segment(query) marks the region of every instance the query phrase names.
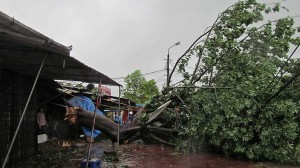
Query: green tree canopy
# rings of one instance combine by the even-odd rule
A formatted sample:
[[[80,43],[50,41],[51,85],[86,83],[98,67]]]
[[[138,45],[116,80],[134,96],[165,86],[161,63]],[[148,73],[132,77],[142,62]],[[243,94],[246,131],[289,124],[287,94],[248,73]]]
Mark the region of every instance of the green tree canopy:
[[[195,149],[202,146],[207,146],[230,155],[257,160],[262,160],[266,159],[275,161],[300,163],[300,118],[299,82],[296,78],[300,76],[299,60],[291,58],[300,45],[299,34],[299,27],[294,26],[294,21],[292,17],[285,17],[270,21],[263,20],[265,16],[285,10],[280,4],[267,4],[259,3],[255,0],[239,1],[219,14],[215,22],[187,51],[177,62],[170,77],[176,68],[182,73],[184,79],[181,84],[187,87],[194,86],[204,87],[207,89],[182,88],[170,91],[166,88],[164,96],[170,95],[189,114],[189,121],[182,128],[178,145],[183,149]],[[191,57],[197,58],[194,71],[190,74],[186,69]],[[178,95],[179,99],[172,95]]]
[[[156,87],[156,83],[153,79],[148,81],[143,77],[141,71],[139,70],[137,70],[130,74],[125,78],[125,87],[123,91],[123,96],[130,99],[135,102],[137,103],[144,104],[149,101],[153,97],[159,93],[159,90],[157,86]]]

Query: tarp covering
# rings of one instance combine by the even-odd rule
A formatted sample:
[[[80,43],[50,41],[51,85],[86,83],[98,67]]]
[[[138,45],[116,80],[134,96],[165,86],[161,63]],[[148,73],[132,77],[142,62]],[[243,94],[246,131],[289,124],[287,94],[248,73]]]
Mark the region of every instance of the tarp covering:
[[[70,99],[69,100],[69,101],[73,106],[80,107],[90,112],[94,112],[95,110],[95,106],[91,99],[88,97],[81,95],[80,96],[74,97]],[[91,128],[83,127],[81,127],[82,130],[85,135],[86,136],[91,137],[92,132]],[[93,138],[97,137],[100,133],[101,135],[101,131],[97,130],[94,130],[92,139]],[[96,109],[96,114],[99,115],[104,115],[103,112],[98,109]]]

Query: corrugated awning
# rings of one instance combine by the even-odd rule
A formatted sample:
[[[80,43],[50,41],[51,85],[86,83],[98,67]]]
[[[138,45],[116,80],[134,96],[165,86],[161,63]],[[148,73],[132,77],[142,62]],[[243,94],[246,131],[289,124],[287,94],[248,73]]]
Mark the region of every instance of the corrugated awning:
[[[71,47],[64,46],[54,41],[40,33],[26,26],[13,18],[12,18],[1,12],[0,13],[0,67],[7,69],[26,75],[35,76],[44,57],[47,56],[42,72],[40,77],[46,79],[79,81],[97,83],[98,83],[102,77],[102,84],[120,86],[119,84],[107,76],[87,66],[74,58],[70,56]]]

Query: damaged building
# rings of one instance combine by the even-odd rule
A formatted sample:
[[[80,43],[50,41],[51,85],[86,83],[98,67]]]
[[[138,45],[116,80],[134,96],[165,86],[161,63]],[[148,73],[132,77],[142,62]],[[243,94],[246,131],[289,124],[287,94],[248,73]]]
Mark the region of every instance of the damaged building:
[[[65,111],[62,107],[56,106],[48,102],[63,104],[62,100],[56,98],[62,95],[56,90],[61,86],[53,80],[60,80],[81,81],[89,83],[99,83],[100,79],[104,85],[120,86],[118,83],[105,75],[91,68],[70,56],[71,47],[67,47],[60,44],[1,12],[0,13],[0,106],[0,161],[1,165],[4,163],[12,141],[15,140],[11,149],[8,162],[26,158],[36,153],[37,149],[37,121],[36,117],[38,108],[43,107],[47,111],[46,115],[53,114],[49,118],[49,127],[54,130],[51,134],[62,134],[54,136],[66,136],[67,133],[55,132],[55,127],[59,127],[63,129],[65,123],[61,120],[65,114],[57,111]],[[18,131],[18,125],[20,126]]]

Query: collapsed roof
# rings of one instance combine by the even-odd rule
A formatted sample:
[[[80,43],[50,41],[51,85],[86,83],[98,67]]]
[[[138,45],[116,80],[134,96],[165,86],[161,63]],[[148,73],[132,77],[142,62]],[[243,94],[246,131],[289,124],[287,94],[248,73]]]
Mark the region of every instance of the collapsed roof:
[[[46,56],[45,62],[41,72],[40,78],[47,79],[62,80],[81,81],[95,83],[99,83],[101,78],[102,84],[117,86],[121,86],[119,84],[107,76],[91,68],[70,56],[71,46],[67,47],[54,41],[51,39],[10,17],[0,11],[0,67],[14,71],[24,75],[35,76],[37,73],[45,56]]]

